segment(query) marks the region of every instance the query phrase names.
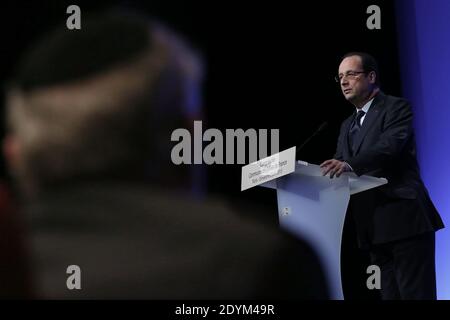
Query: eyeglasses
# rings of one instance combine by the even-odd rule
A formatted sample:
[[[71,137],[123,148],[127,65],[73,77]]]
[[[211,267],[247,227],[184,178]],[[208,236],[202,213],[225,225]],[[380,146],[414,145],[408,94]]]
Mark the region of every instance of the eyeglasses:
[[[336,76],[335,77],[335,81],[338,83],[340,83],[344,77],[348,78],[349,79],[356,79],[356,78],[359,74],[368,73],[365,71],[348,71],[348,72],[344,74],[340,74]]]

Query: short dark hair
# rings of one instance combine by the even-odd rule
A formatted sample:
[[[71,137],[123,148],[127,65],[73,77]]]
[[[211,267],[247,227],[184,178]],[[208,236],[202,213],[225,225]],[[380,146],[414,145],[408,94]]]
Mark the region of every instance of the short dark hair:
[[[83,20],[83,29],[73,31],[61,26],[37,40],[21,59],[16,71],[14,82],[24,91],[28,91],[57,84],[65,83],[89,77],[101,72],[120,65],[125,61],[133,59],[146,50],[150,49],[151,43],[150,22],[142,18],[109,12],[101,14],[89,16]]]
[[[58,184],[83,179],[147,179],[159,185],[186,186],[190,184],[190,173],[187,166],[174,167],[170,159],[170,139],[173,129],[183,127],[185,122],[184,107],[189,96],[186,92],[187,84],[192,85],[201,70],[195,52],[180,40],[179,36],[154,20],[116,13],[108,13],[85,19],[81,31],[71,31],[66,28],[57,28],[41,38],[23,57],[7,91],[7,104],[8,130],[20,141],[23,158],[16,173],[19,184],[31,191],[54,187]]]
[[[371,55],[367,53],[363,52],[359,52],[355,51],[356,52],[349,52],[342,56],[341,61],[342,62],[345,58],[353,56],[358,56],[361,58],[362,66],[363,70],[368,73],[372,71],[376,73],[376,85],[380,86],[380,76],[378,66],[378,64],[375,58]]]

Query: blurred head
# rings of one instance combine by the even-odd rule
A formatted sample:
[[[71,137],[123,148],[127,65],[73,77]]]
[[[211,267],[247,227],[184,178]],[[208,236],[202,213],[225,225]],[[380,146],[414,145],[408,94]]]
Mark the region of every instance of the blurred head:
[[[145,176],[147,172],[153,172],[169,183],[171,179],[169,172],[185,175],[184,169],[170,167],[170,135],[173,130],[184,125],[184,108],[186,101],[186,81],[199,78],[201,70],[195,56],[183,43],[167,30],[158,25],[136,17],[108,14],[84,20],[82,29],[75,31],[60,28],[39,41],[22,59],[7,95],[8,133],[4,143],[4,151],[14,177],[25,192],[33,192],[69,181],[97,178],[107,179],[118,178],[133,179]],[[183,177],[177,176],[173,178],[182,184]]]
[[[338,75],[338,80],[345,98],[358,108],[361,108],[379,87],[378,67],[374,58],[366,53],[358,52],[345,54],[339,66]]]

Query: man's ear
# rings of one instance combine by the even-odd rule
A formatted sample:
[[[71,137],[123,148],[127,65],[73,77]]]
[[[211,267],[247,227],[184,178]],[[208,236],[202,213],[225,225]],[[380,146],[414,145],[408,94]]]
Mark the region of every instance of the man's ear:
[[[377,76],[375,72],[374,71],[370,71],[372,72],[369,72],[368,77],[369,75],[369,80],[371,84],[375,84],[376,82],[376,78]]]
[[[9,169],[15,171],[17,168],[19,164],[20,154],[20,144],[17,138],[12,134],[7,134],[3,140],[2,144],[2,148],[3,154],[6,160]]]

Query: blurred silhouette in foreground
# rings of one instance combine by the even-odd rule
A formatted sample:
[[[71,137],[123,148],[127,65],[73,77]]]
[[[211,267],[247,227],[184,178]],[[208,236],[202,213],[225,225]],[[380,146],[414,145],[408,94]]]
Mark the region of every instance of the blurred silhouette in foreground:
[[[84,21],[80,31],[69,31],[62,26],[42,39],[23,57],[7,93],[8,133],[4,143],[4,150],[13,176],[22,195],[22,208],[26,214],[28,237],[32,259],[31,269],[38,298],[113,299],[219,299],[264,298],[327,299],[327,290],[323,274],[316,256],[306,244],[270,227],[242,217],[219,199],[204,199],[200,202],[185,192],[190,186],[188,166],[175,166],[170,162],[171,131],[186,126],[182,109],[188,96],[178,84],[198,75],[198,62],[188,47],[171,32],[157,24],[142,18],[108,13]],[[69,290],[66,286],[68,265],[78,265],[81,270],[81,290]]]
[[[0,299],[25,299],[33,296],[30,280],[30,276],[28,268],[29,264],[27,260],[28,256],[24,246],[22,224],[23,222],[14,204],[13,197],[6,183],[0,182]]]

